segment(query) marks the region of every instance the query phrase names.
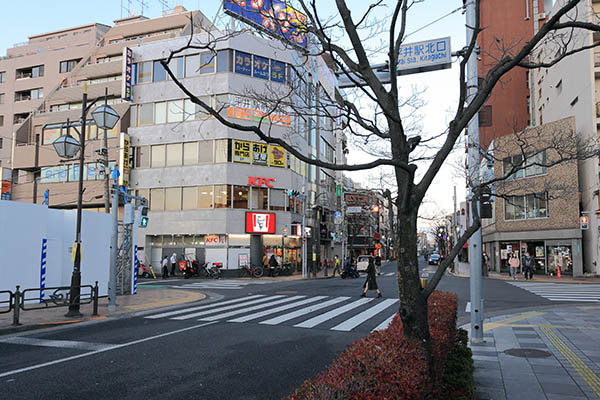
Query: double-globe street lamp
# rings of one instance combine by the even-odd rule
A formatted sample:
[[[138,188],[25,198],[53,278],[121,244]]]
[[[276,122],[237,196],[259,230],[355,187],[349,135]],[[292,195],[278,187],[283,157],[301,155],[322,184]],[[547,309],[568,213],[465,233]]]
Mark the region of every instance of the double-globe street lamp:
[[[67,133],[54,141],[53,145],[59,157],[67,159],[73,159],[79,151],[79,171],[77,209],[76,236],[73,250],[75,254],[69,297],[69,310],[66,315],[70,317],[81,315],[80,310],[81,268],[81,231],[82,209],[83,184],[85,149],[86,118],[89,111],[98,99],[95,99],[91,104],[87,105],[87,94],[85,84],[82,100],[81,129],[79,133],[79,141],[70,135],[70,122],[67,120]],[[120,117],[118,113],[112,108],[106,104],[106,94],[105,97],[105,104],[96,108],[92,113],[92,116],[98,129],[104,129],[106,134],[106,130],[113,129]],[[76,127],[72,128],[77,132]],[[105,175],[107,166],[105,165]]]

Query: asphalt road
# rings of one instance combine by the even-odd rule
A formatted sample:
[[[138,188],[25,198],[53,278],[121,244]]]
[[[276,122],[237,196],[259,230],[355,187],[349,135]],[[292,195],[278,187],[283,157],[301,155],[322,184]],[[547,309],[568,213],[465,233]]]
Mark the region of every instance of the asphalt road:
[[[29,335],[26,343],[0,343],[0,392],[5,399],[168,399],[172,398],[217,399],[280,399],[308,378],[323,370],[349,344],[366,335],[393,315],[397,290],[394,264],[382,265],[382,275],[377,280],[385,298],[374,299],[374,292],[370,292],[370,300],[360,299],[363,279],[327,279],[261,283],[267,280],[169,280],[168,285],[208,293],[209,299],[195,305],[198,309],[190,310],[190,305],[176,307],[163,316],[159,312],[84,325],[38,332]],[[501,281],[484,279],[485,315],[518,311],[557,304]],[[469,279],[445,276],[438,289],[457,293],[459,300],[459,323],[468,323],[468,314],[464,312],[469,293]],[[298,308],[283,309],[291,302],[308,302],[301,307],[320,304],[331,299],[339,304],[280,322]],[[265,313],[262,317],[245,321],[240,321],[249,310],[253,313]],[[346,307],[345,314],[334,315],[329,311]],[[378,307],[382,308],[375,315],[370,311]],[[237,303],[244,304],[242,313]]]

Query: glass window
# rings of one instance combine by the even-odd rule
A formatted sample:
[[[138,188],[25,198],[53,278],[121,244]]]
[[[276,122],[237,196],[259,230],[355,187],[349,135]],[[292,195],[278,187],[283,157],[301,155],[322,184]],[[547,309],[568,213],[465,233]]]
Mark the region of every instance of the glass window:
[[[234,69],[236,73],[244,74],[250,76],[252,72],[252,55],[244,52],[236,51],[235,54],[235,69]]]
[[[183,121],[183,100],[176,100],[174,101],[169,101],[168,104],[167,122],[171,123],[175,122],[179,122]]]
[[[200,62],[201,62],[200,74],[204,74],[213,73],[215,70],[215,60],[216,58],[214,53],[203,53],[202,55],[201,53],[201,58]]]
[[[252,198],[251,205],[253,209],[268,210],[268,192],[267,188],[262,188],[252,187]]]
[[[202,119],[209,118],[210,114],[202,107],[198,105],[196,105],[195,112],[196,112],[195,117],[197,119]],[[211,96],[202,96],[198,98],[203,102],[209,106],[212,106],[212,100]]]
[[[151,82],[152,74],[152,61],[148,61],[146,62],[142,62],[137,64],[137,73],[138,71],[137,78],[137,83],[144,83]]]
[[[543,151],[533,154],[527,156],[525,174],[527,176],[533,176],[544,175],[546,172],[546,152],[544,149]]]
[[[155,60],[153,63],[153,70],[152,81],[154,82],[165,81],[167,78],[167,74],[166,70],[162,64],[161,65],[161,60]]]
[[[151,160],[151,167],[153,168],[157,168],[164,167],[165,165],[165,146],[163,145],[153,145],[155,146],[151,146],[152,151]]]
[[[184,121],[193,120],[197,117],[196,116],[198,106],[189,99],[184,99]]]
[[[183,187],[182,193],[183,197],[183,210],[185,210],[196,209],[198,200],[197,197],[198,192],[198,188],[194,186],[195,187]]]
[[[40,77],[44,76],[44,67],[43,65],[41,66],[37,66],[32,68],[32,77]]]
[[[199,142],[199,153],[198,162],[201,164],[212,164],[214,159],[213,155],[214,153],[213,145],[214,141],[210,140],[206,140],[208,141],[203,141]]]
[[[68,181],[73,182],[77,182],[79,179],[79,165],[77,164],[72,164],[74,165],[70,165],[68,169]]]
[[[158,188],[160,189],[150,189],[150,210],[155,211],[163,211],[164,209],[164,203],[165,197],[163,188]]]
[[[100,134],[97,134],[97,129],[96,125],[92,122],[92,124],[89,120],[86,124],[86,140],[92,140],[103,137],[103,130],[101,130]]]
[[[231,208],[231,185],[214,185],[214,208]]]
[[[220,139],[215,141],[215,163],[222,163],[230,161],[230,156],[229,151],[230,147],[228,139]]]
[[[167,121],[167,102],[159,102],[154,104],[155,108],[154,123],[157,124],[165,124]]]
[[[2,71],[1,73],[0,71],[0,83],[4,83],[6,80],[6,71]]]
[[[525,196],[510,196],[505,199],[505,220],[517,220],[525,218]]]
[[[537,193],[528,195],[527,196],[527,218],[544,218],[548,217],[547,200],[547,193]]]
[[[521,154],[510,157],[504,158],[503,161],[503,169],[504,175],[509,174],[512,169],[522,168],[511,174],[509,178],[512,179],[518,179],[524,176],[523,166],[524,168],[523,162],[523,158]]]
[[[280,211],[285,211],[285,202],[286,200],[285,191],[280,189],[270,189],[270,208],[271,210]]]
[[[197,208],[201,209],[205,209],[212,208],[213,200],[213,186],[200,186],[196,189],[198,189],[198,201]]]
[[[188,142],[183,144],[183,165],[194,165],[198,163],[198,142]]]
[[[262,79],[269,80],[269,59],[255,55],[253,65],[253,76]]]
[[[149,168],[150,166],[150,146],[138,146],[136,149],[136,157],[135,159],[136,163],[135,167],[138,168]]]
[[[84,179],[87,180],[92,180],[101,179],[101,175],[103,176],[100,171],[100,170],[99,166],[102,164],[96,163],[88,163],[84,165]]]
[[[169,68],[177,78],[183,78],[184,76],[184,58],[182,57],[175,57],[170,61],[169,66]],[[169,78],[168,75],[167,78]]]
[[[195,76],[199,74],[200,64],[200,57],[199,53],[194,55],[186,56],[185,59],[185,76],[188,77]]]
[[[175,144],[170,144],[166,145],[166,167],[177,166],[182,166],[182,143],[177,143]]]
[[[233,53],[232,50],[219,50],[217,53],[217,72],[232,72],[232,57]]]
[[[174,211],[181,210],[181,196],[182,188],[178,187],[174,188],[165,188],[165,210]]]
[[[153,124],[153,103],[148,103],[146,104],[141,104],[139,105],[138,116],[139,120],[138,122],[138,126]]]
[[[236,185],[232,187],[234,192],[233,199],[233,208],[237,208],[248,209],[248,203],[249,187],[245,186],[238,186]]]
[[[0,104],[4,104],[5,100],[5,95],[4,93],[0,93]]]
[[[75,59],[71,60],[61,61],[59,64],[59,73],[66,73],[72,71],[75,67],[79,61],[81,59]]]

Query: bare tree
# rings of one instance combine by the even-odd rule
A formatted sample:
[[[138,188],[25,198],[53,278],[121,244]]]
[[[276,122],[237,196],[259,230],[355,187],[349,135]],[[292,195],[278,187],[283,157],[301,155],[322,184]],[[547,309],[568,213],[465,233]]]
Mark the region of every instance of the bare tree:
[[[397,193],[394,235],[397,252],[398,285],[400,302],[399,313],[407,337],[421,341],[427,354],[432,354],[428,324],[427,299],[437,286],[445,271],[470,237],[481,225],[477,209],[473,210],[473,222],[459,239],[424,288],[420,287],[417,253],[417,221],[420,207],[433,181],[453,150],[461,134],[488,98],[493,88],[505,74],[517,67],[533,68],[552,65],[567,56],[591,47],[587,45],[572,46],[568,34],[574,29],[600,32],[600,26],[586,21],[575,12],[582,0],[564,0],[538,32],[525,42],[508,46],[485,76],[474,96],[467,97],[466,62],[475,51],[478,34],[483,30],[480,24],[480,0],[474,0],[476,9],[476,24],[467,28],[473,31],[472,41],[459,52],[459,92],[457,106],[445,132],[428,137],[419,131],[420,127],[411,117],[415,113],[411,106],[418,103],[413,91],[401,94],[400,80],[394,68],[389,68],[389,84],[382,84],[373,69],[373,58],[383,52],[388,66],[398,65],[399,50],[407,35],[407,23],[411,8],[422,0],[375,0],[356,16],[344,0],[335,0],[338,16],[324,17],[314,0],[297,0],[293,2],[307,17],[303,27],[313,45],[303,50],[284,38],[274,45],[296,52],[305,63],[315,56],[324,56],[338,73],[357,83],[356,100],[336,97],[335,102],[323,102],[314,107],[298,94],[298,88],[294,82],[286,88],[267,88],[264,92],[243,94],[263,105],[264,117],[257,123],[240,124],[223,115],[223,104],[212,105],[195,95],[168,67],[172,57],[194,46],[215,51],[218,40],[233,33],[222,32],[197,37],[197,45],[191,36],[187,45],[173,51],[163,63],[170,77],[193,102],[203,108],[224,126],[241,131],[253,133],[262,141],[284,147],[288,152],[306,163],[332,170],[358,171],[387,165],[392,170]],[[315,160],[297,150],[288,138],[271,135],[271,116],[282,108],[304,118],[324,114],[331,118],[337,117],[338,110],[347,122],[346,131],[365,145],[376,143],[375,153],[381,156],[373,161],[351,165]],[[557,53],[541,57],[532,57],[544,40],[559,40]],[[489,182],[481,182],[478,178],[474,185],[474,200],[478,198],[483,184],[501,181],[501,176]],[[392,11],[388,17],[376,19],[375,13],[385,8]],[[271,16],[273,24],[285,23]]]

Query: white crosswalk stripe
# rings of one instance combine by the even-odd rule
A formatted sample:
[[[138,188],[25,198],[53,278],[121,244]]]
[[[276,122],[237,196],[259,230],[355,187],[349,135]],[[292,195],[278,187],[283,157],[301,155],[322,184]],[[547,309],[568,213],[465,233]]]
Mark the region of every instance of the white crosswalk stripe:
[[[518,282],[511,281],[510,284],[552,301],[573,302],[600,302],[600,284],[565,284],[540,282],[536,283],[530,282]]]
[[[285,324],[300,328],[318,328],[344,332],[348,332],[357,329],[369,331],[384,329],[388,326],[397,310],[398,299],[353,298],[345,296],[333,297],[326,296],[284,295],[251,295],[223,301],[150,315],[144,318],[153,319],[165,318],[180,321],[193,319],[203,321],[219,321],[235,323],[242,323],[252,321],[264,325],[278,325]]]
[[[238,290],[250,285],[258,284],[259,285],[275,283],[277,281],[267,280],[236,280],[232,279],[228,280],[224,279],[217,280],[204,280],[178,286],[170,286],[178,289],[197,289],[234,290]]]
[[[396,274],[394,272],[388,273],[387,273],[383,275],[387,277],[388,276],[393,276]]]

